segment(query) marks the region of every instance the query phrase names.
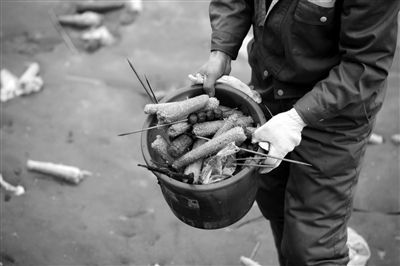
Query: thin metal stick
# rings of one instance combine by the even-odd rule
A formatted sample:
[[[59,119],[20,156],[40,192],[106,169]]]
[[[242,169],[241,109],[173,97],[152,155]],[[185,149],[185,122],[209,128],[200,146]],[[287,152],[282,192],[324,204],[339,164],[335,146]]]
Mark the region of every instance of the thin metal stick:
[[[310,164],[306,163],[295,160],[288,159],[284,158],[281,158],[277,157],[262,153],[247,149],[239,147],[239,149],[247,152],[262,156],[284,161],[292,163],[304,165],[309,166],[313,166]],[[209,138],[198,136],[195,137],[206,140],[210,140]]]
[[[274,116],[268,107],[264,102],[263,104],[264,106],[270,115],[272,119],[273,115]]]
[[[241,150],[258,155],[275,159],[289,162],[293,163],[298,164],[309,166],[313,166],[310,164],[306,163],[295,160],[287,159],[285,158],[281,158],[277,157],[262,153],[247,149],[243,148],[240,148]]]
[[[79,54],[79,52],[78,50],[72,41],[70,37],[60,24],[58,21],[56,16],[53,10],[52,9],[48,11],[50,19],[50,20],[57,31],[61,36],[64,41],[64,42],[69,49],[74,53]]]
[[[255,160],[266,159],[264,158],[266,157],[249,157],[245,158],[240,158],[234,159],[237,161],[253,160]]]
[[[208,138],[200,136],[195,135],[195,137],[201,139],[209,141],[211,139],[209,138]]]
[[[133,71],[139,81],[146,92],[150,99],[153,103],[157,103],[156,101],[149,92],[145,85],[141,79],[139,75],[133,65],[128,58],[127,61],[129,65]]]
[[[187,121],[189,119],[183,119],[185,120],[181,120],[169,123],[158,125],[150,127],[137,130],[125,133],[118,134],[118,136],[124,136],[133,134],[138,133],[149,130],[154,129],[160,128],[161,127],[175,124]]]
[[[272,168],[270,167],[274,165],[259,164],[250,164],[242,163],[238,163],[235,165],[242,166],[246,166],[255,167],[268,168]]]
[[[258,241],[252,251],[250,257],[250,259],[253,259],[255,256],[260,246],[260,241]]]
[[[150,84],[149,80],[147,78],[145,74],[145,79],[147,83],[148,87],[150,90],[151,94],[152,94],[154,99],[157,104],[158,102],[158,101],[155,95],[151,85]]]

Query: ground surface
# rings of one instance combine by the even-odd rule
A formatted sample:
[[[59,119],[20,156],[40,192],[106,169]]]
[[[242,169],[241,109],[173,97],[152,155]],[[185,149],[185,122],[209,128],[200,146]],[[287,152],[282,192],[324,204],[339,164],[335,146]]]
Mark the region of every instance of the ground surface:
[[[138,135],[121,138],[116,134],[140,128],[145,118],[142,109],[147,100],[142,89],[126,63],[126,58],[131,58],[139,71],[147,75],[153,86],[159,90],[168,90],[185,86],[187,74],[195,71],[207,58],[210,29],[207,14],[207,1],[153,1],[145,2],[143,11],[133,24],[118,29],[120,38],[114,46],[103,48],[96,52],[74,54],[66,46],[48,18],[48,10],[53,9],[55,13],[64,13],[73,9],[73,1],[1,1],[1,66],[20,76],[29,61],[37,61],[41,65],[45,88],[39,93],[1,104],[1,173],[9,183],[23,185],[27,191],[25,195],[11,198],[1,190],[0,262],[4,265],[154,265],[239,265],[239,255],[249,256],[257,242],[262,243],[255,259],[265,265],[277,265],[271,233],[263,219],[240,227],[240,223],[261,215],[256,206],[238,223],[228,228],[210,231],[195,229],[180,222],[169,209],[153,176],[135,165],[143,162]],[[399,147],[390,142],[390,135],[399,132],[399,61],[397,56],[388,84],[386,103],[380,114],[375,131],[388,139],[383,145],[369,146],[360,180],[355,203],[356,207],[377,211],[399,211]],[[372,252],[370,265],[399,265],[400,241],[399,218],[376,213],[354,213],[349,225],[366,238]],[[63,163],[91,171],[95,174],[77,186],[72,186],[26,170],[26,159]],[[233,75],[248,82],[249,71],[244,58],[239,58],[233,67]]]

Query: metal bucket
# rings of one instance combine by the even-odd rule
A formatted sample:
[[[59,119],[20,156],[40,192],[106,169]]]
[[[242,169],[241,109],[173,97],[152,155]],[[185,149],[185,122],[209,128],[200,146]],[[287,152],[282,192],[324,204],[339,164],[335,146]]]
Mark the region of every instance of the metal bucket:
[[[232,177],[216,183],[204,185],[192,185],[177,181],[163,174],[154,173],[158,179],[163,195],[165,199],[175,216],[188,225],[198,228],[205,229],[216,229],[226,227],[240,220],[250,209],[254,202],[258,187],[257,175],[255,173],[256,169],[253,167],[245,167]],[[260,107],[250,98],[242,92],[225,85],[217,85],[215,95],[223,106],[236,107],[247,115],[251,115],[256,124],[262,124],[266,122],[265,117]],[[166,134],[161,130],[151,130],[149,131],[144,131],[141,136],[141,144],[142,152],[145,162],[151,166],[155,166],[152,160],[161,161],[151,148],[151,143],[158,134]],[[202,86],[193,86],[181,89],[173,92],[164,98],[162,102],[169,102],[182,100],[196,96],[204,93]],[[146,128],[158,124],[155,115],[147,117],[143,127]]]

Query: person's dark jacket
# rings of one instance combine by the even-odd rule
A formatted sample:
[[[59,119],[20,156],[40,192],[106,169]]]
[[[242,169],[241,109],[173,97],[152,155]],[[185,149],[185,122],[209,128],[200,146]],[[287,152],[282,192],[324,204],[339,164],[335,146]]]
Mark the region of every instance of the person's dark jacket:
[[[212,0],[209,9],[212,28],[211,50],[219,50],[228,54],[232,59],[236,59],[240,47],[251,26],[253,26],[254,40],[250,47],[249,60],[252,69],[256,71],[260,78],[273,77],[275,86],[291,88],[287,93],[296,89],[302,96],[296,103],[295,108],[308,125],[320,126],[321,121],[338,116],[349,117],[367,122],[374,117],[382,105],[385,92],[385,81],[395,53],[397,36],[397,17],[400,7],[400,0],[343,0],[331,1],[332,7],[323,7],[311,0],[279,0],[266,17],[271,0]]]

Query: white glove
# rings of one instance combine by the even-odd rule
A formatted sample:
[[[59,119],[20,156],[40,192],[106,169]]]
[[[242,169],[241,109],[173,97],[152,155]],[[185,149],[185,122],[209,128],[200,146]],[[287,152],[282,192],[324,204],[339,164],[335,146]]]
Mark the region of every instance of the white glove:
[[[300,144],[301,138],[301,132],[306,125],[295,109],[293,108],[288,111],[281,113],[273,117],[267,122],[256,130],[253,135],[252,140],[253,143],[258,143],[261,148],[269,151],[268,155],[279,158],[283,158],[297,146]],[[279,166],[282,160],[271,158],[267,158],[263,163],[271,167],[266,167],[260,168],[260,173],[267,173]]]

